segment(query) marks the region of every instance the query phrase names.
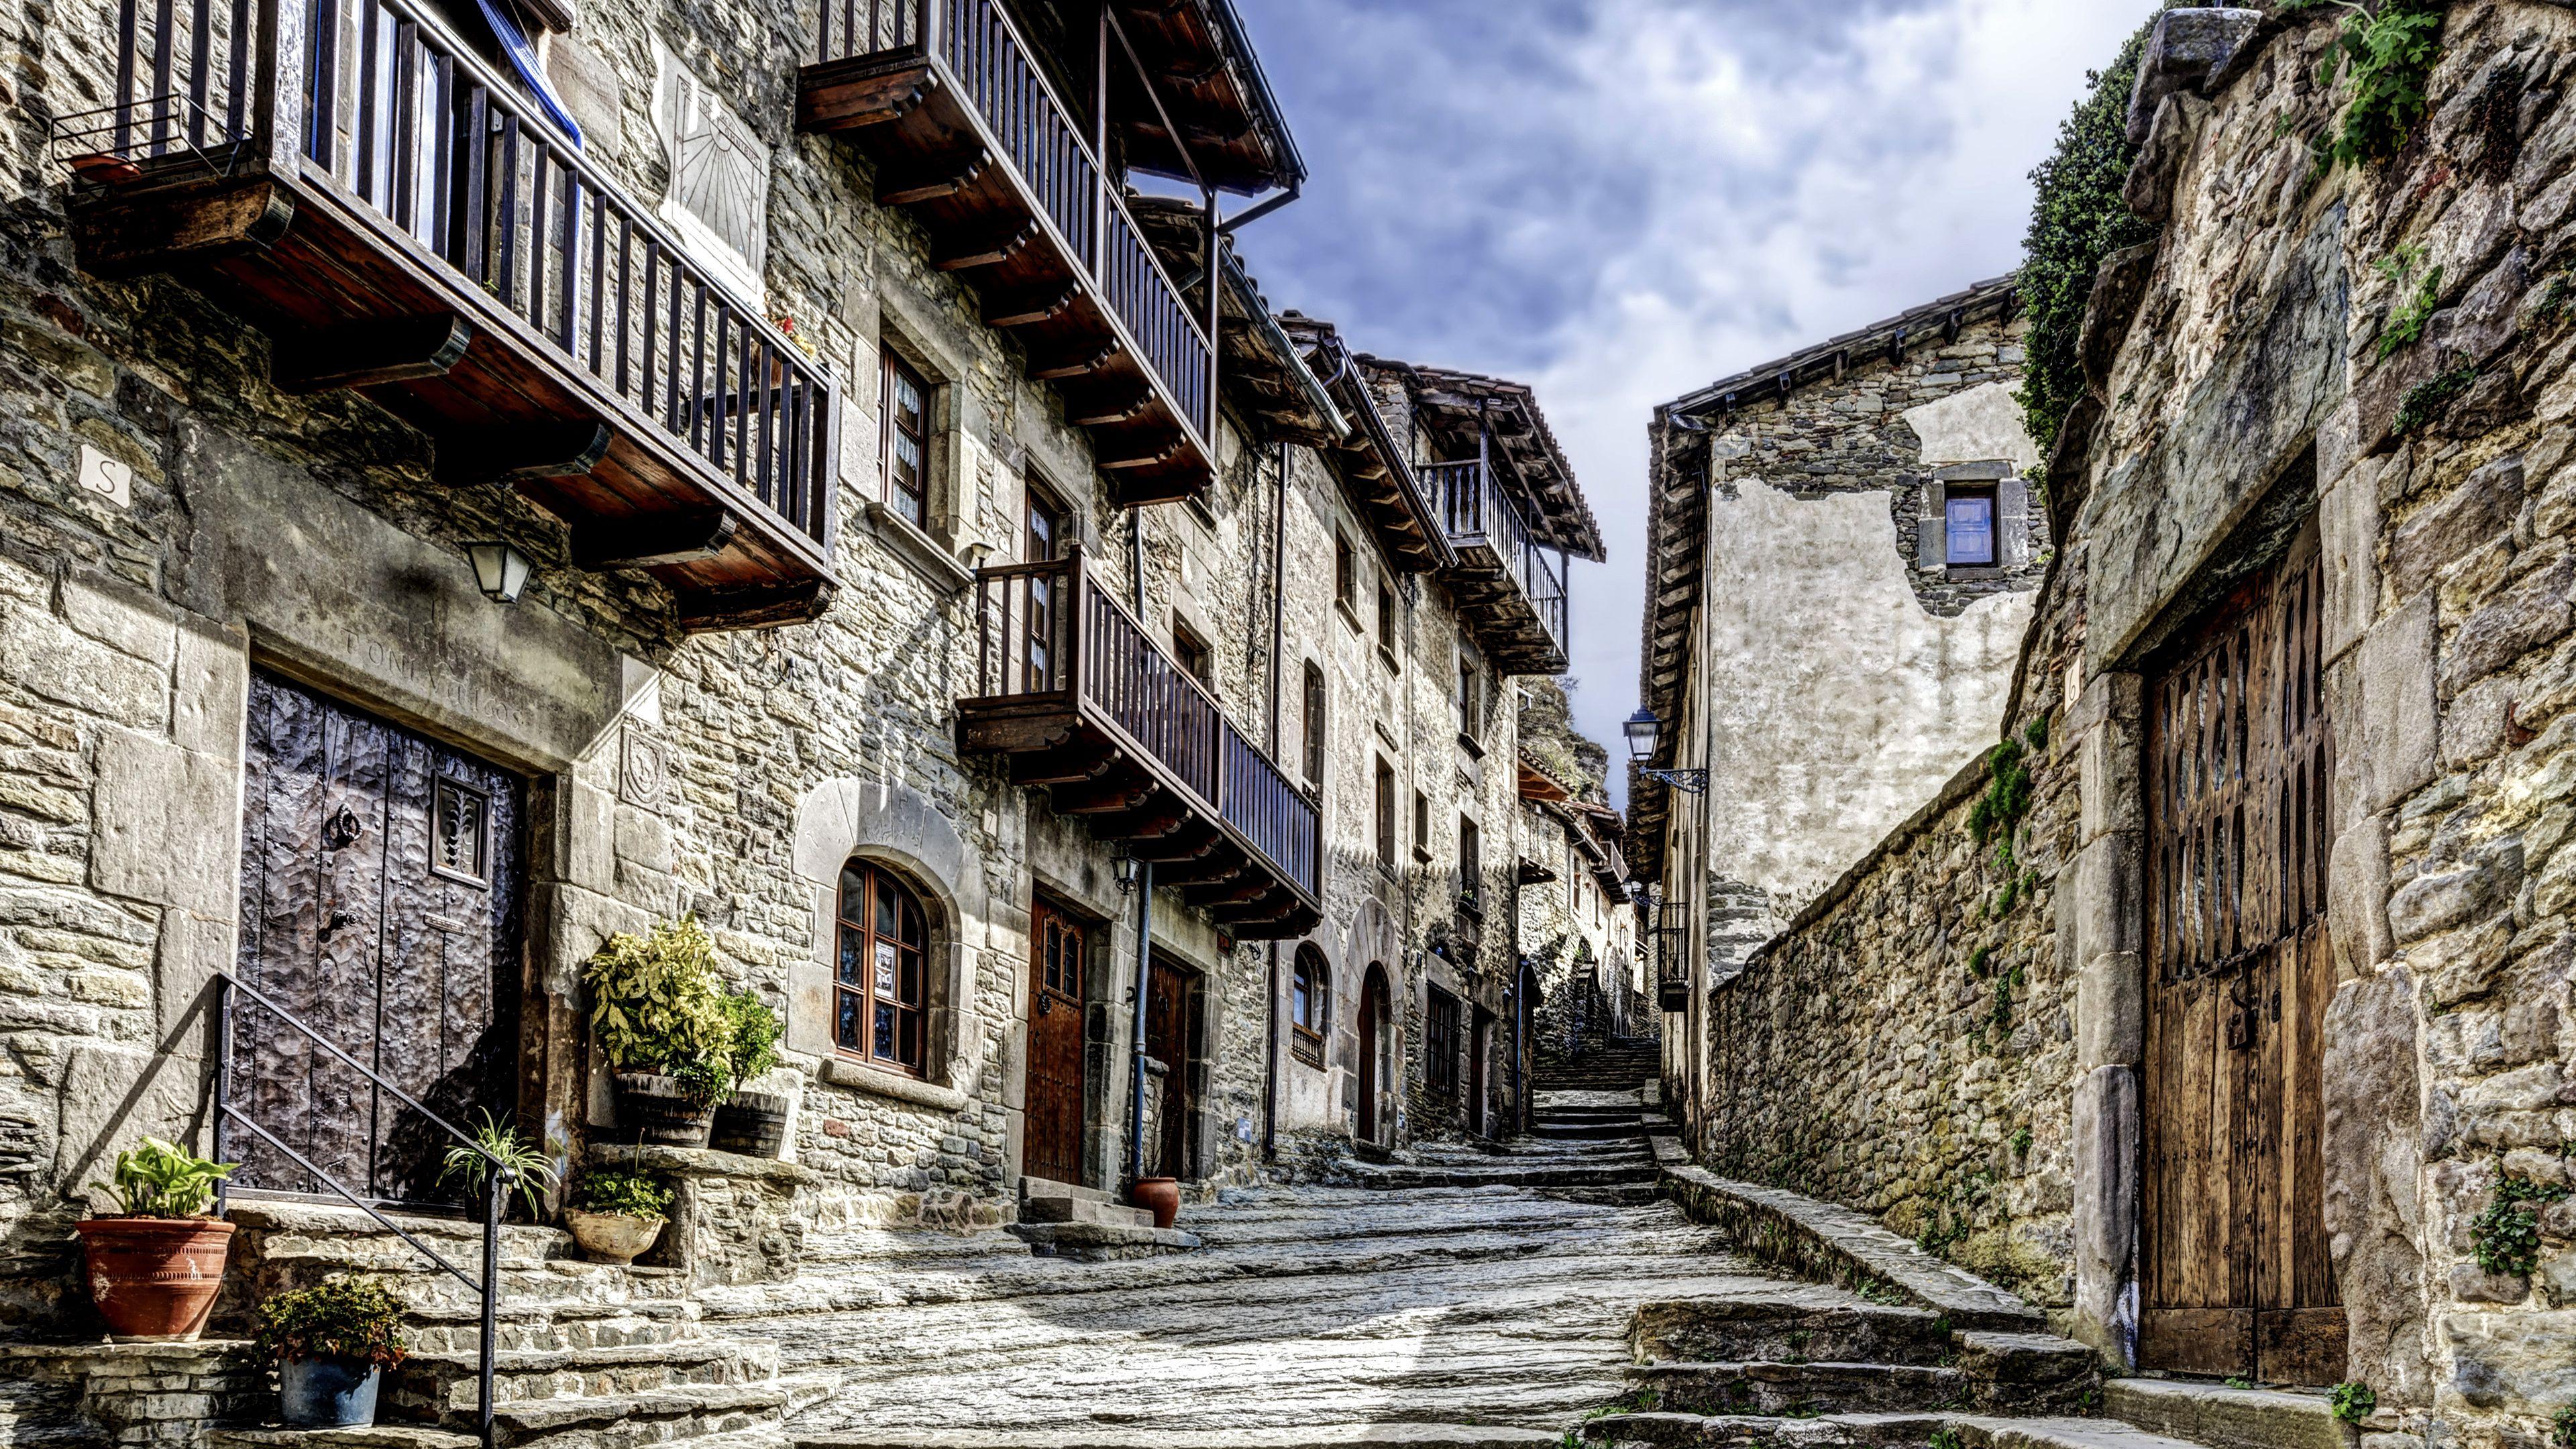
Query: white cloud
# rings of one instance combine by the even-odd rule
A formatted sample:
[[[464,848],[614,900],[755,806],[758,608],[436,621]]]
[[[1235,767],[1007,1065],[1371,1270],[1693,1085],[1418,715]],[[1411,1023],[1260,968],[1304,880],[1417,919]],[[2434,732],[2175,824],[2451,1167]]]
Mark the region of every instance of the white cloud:
[[[2152,6],[2120,0],[1937,0],[1829,5],[1777,0],[1615,0],[1588,6],[1440,0],[1401,6],[1357,0],[1267,0],[1245,5],[1317,178],[1307,201],[1247,234],[1247,252],[1275,302],[1331,316],[1367,351],[1518,376],[1534,383],[1606,530],[1611,562],[1574,571],[1578,721],[1616,749],[1618,723],[1635,705],[1647,425],[1653,407],[1701,384],[2011,269],[2030,206],[2027,173],[2046,154],[2069,107]]]

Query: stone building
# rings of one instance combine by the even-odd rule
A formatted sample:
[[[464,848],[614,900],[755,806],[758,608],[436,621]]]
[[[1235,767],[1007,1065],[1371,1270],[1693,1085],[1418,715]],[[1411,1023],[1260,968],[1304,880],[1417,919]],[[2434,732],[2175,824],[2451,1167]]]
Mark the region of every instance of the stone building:
[[[1554,1059],[1578,1057],[1615,1039],[1652,1038],[1660,1029],[1660,1014],[1636,947],[1635,915],[1622,843],[1623,820],[1607,801],[1608,751],[1572,729],[1567,691],[1558,680],[1534,680],[1524,687],[1518,863],[1523,883],[1520,914],[1521,960],[1533,974],[1536,1054]]]
[[[1354,356],[1331,328],[1271,314],[1231,239],[1306,174],[1244,35],[1224,2],[510,7],[288,0],[273,7],[19,7],[0,368],[9,417],[0,488],[0,1330],[79,1327],[67,1227],[114,1152],[149,1131],[246,1160],[234,1195],[440,1204],[439,1135],[394,1089],[457,1121],[489,1109],[574,1162],[622,1133],[578,974],[608,936],[694,913],[731,975],[783,1011],[790,1062],[763,1085],[795,1099],[786,1168],[687,1155],[676,1265],[723,1282],[783,1276],[802,1233],[844,1226],[994,1228],[1160,1172],[1200,1195],[1265,1174],[1284,1134],[1311,1150],[1507,1128],[1518,1082],[1512,679],[1563,670],[1565,560],[1600,557],[1598,530],[1526,387]],[[388,1087],[340,1064],[284,1014],[375,1064]],[[1145,177],[1182,180],[1190,202],[1139,195]]]
[[[2576,1128],[2566,759],[2571,652],[2567,269],[2576,112],[2564,100],[2576,20],[2560,5],[2484,0],[2441,7],[2423,114],[2382,159],[2322,166],[2308,141],[2338,126],[2352,93],[2323,62],[2342,18],[2295,8],[2166,11],[2147,50],[2128,121],[2141,151],[2126,197],[2157,237],[2102,266],[2080,348],[2087,389],[2045,470],[2057,539],[1996,754],[1974,763],[1811,902],[1732,980],[1700,995],[1711,1087],[1697,1104],[1695,1149],[1721,1170],[1847,1203],[2032,1296],[2115,1365],[2313,1386],[2355,1380],[2376,1393],[2363,1442],[2388,1448],[2559,1443],[2576,1423],[2576,1221],[2567,1198]]]
[[[1642,695],[1659,726],[1657,767],[1634,781],[1632,853],[1640,878],[1656,884],[1657,940],[1674,975],[1668,1006],[1687,1020],[1666,1038],[1678,1082],[1704,1080],[1695,984],[1718,982],[1994,738],[2051,545],[2028,477],[2038,461],[2014,397],[2024,357],[2014,282],[2004,277],[1711,384],[1656,412],[1648,543],[1654,571],[1645,625]]]

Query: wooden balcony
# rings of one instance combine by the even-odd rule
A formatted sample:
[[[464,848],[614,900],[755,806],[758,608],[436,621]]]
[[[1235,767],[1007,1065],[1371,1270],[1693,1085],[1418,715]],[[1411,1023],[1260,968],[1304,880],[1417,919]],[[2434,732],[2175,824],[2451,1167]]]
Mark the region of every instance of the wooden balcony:
[[[1248,940],[1302,937],[1321,921],[1319,806],[1233,726],[1215,700],[1163,653],[1124,605],[1089,581],[1078,549],[1061,561],[985,568],[979,576],[979,695],[960,702],[960,747],[969,752],[1007,754],[1014,783],[1049,788],[1058,813],[1088,819],[1094,833],[1155,864],[1157,885],[1183,887],[1189,904],[1209,910],[1220,927]]]
[[[1690,935],[1687,902],[1657,902],[1654,942],[1657,961],[1658,1004],[1665,1013],[1687,1012],[1693,996],[1693,974],[1689,952]]]
[[[933,237],[935,266],[965,278],[982,298],[986,323],[1015,333],[1027,349],[1029,375],[1061,385],[1070,418],[1091,435],[1099,466],[1130,505],[1194,496],[1212,482],[1216,365],[1208,319],[1195,315],[1128,209],[1118,186],[998,0],[821,0],[815,62],[801,71],[799,126],[809,132],[845,134],[878,162],[878,200],[907,208]]]
[[[1568,606],[1562,563],[1551,565],[1546,549],[1538,545],[1485,459],[1428,465],[1416,470],[1426,492],[1432,495],[1456,562],[1445,574],[1489,658],[1503,671],[1516,674],[1560,674],[1567,669]]]
[[[572,561],[586,569],[643,569],[669,586],[686,629],[753,628],[811,619],[831,598],[836,381],[750,306],[701,271],[646,207],[592,166],[513,84],[497,75],[421,0],[123,1],[115,105],[55,122],[55,150],[75,174],[70,226],[82,269],[107,278],[170,271],[270,335],[276,385],[293,393],[356,389],[429,433],[440,483],[507,482],[569,525]]]

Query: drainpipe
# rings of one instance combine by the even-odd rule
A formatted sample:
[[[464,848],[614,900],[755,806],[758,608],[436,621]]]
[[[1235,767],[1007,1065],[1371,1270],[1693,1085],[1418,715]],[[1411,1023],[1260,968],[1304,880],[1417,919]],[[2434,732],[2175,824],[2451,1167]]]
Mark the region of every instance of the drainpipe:
[[[1153,909],[1154,865],[1150,860],[1138,862],[1139,919],[1131,1060],[1130,1181],[1144,1177],[1143,1141],[1146,1095],[1146,1045]]]
[[[1269,754],[1275,764],[1280,753],[1284,633],[1284,514],[1291,454],[1289,444],[1282,440],[1277,449],[1278,470],[1274,488],[1271,575],[1271,634],[1269,660],[1267,739]],[[1275,1162],[1279,1063],[1279,944],[1274,940],[1267,944],[1266,1049],[1263,1109],[1263,1160]]]

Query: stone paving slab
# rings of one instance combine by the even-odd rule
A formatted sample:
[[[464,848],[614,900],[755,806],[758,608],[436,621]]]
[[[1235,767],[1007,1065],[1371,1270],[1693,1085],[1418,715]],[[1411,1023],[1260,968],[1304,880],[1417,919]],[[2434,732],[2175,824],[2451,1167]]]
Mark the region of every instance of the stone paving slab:
[[[799,1449],[1524,1449],[1561,1444],[1561,1437],[1542,1430],[1442,1424],[1340,1424],[1278,1429],[1239,1429],[1216,1433],[1159,1430],[1147,1432],[1083,1429],[1059,1431],[956,1431],[836,1434],[798,1438]]]

